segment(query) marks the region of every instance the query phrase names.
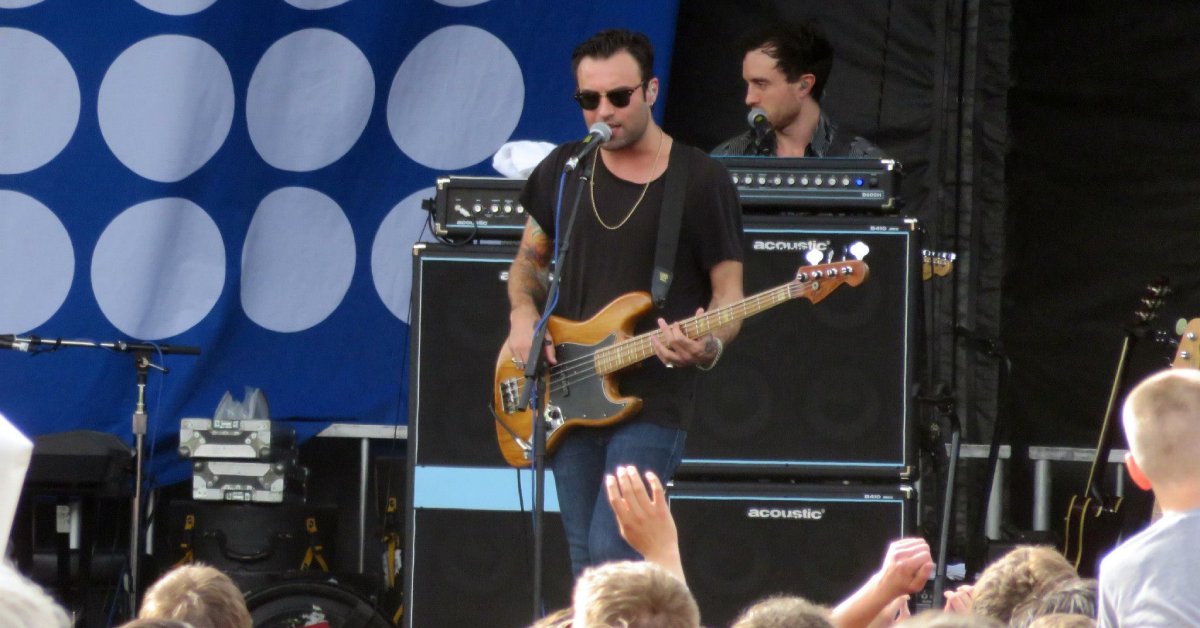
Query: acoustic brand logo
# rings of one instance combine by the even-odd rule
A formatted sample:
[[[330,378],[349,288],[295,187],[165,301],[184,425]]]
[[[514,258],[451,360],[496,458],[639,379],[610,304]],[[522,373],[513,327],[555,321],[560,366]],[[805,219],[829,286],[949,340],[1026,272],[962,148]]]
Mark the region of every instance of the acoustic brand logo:
[[[800,508],[794,509],[762,508],[752,507],[747,510],[747,518],[766,519],[816,520],[820,520],[824,517],[826,510],[823,508]]]
[[[812,239],[804,241],[778,240],[754,240],[752,244],[752,250],[757,251],[780,252],[811,251],[809,250],[824,251],[829,249],[831,245],[831,241],[822,241]]]

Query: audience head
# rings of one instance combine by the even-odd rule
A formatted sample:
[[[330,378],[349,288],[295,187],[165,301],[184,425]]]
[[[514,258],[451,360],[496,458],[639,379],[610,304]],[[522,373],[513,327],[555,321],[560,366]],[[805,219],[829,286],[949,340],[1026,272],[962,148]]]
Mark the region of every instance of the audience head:
[[[929,609],[902,621],[895,625],[907,628],[1001,628],[1005,625],[993,618],[978,615],[947,612],[937,609]]]
[[[1031,626],[1033,621],[1039,617],[1052,614],[1073,614],[1095,619],[1097,615],[1098,583],[1093,579],[1074,578],[1060,582],[1038,597],[1028,600],[1014,611],[1010,625],[1019,628]]]
[[[1016,608],[1035,596],[1040,596],[1053,587],[1066,580],[1079,577],[1074,568],[1057,550],[1047,546],[1026,545],[1017,547],[985,568],[973,590],[972,613],[992,617],[1006,623],[1010,621]]]
[[[71,622],[65,610],[40,587],[21,574],[9,564],[0,562],[0,628],[25,628],[31,626],[50,628],[70,628]]]
[[[572,628],[607,628],[615,625],[630,628],[697,628],[699,624],[699,610],[696,602],[684,583],[665,569],[653,563],[642,561],[620,561],[589,568],[582,573],[575,585]]]
[[[783,595],[767,597],[749,607],[736,619],[730,628],[833,628],[829,610],[800,597]]]
[[[192,624],[178,620],[155,618],[138,618],[123,624],[118,628],[195,628]]]
[[[530,628],[570,628],[573,616],[573,610],[570,606],[553,612],[531,624]]]
[[[155,582],[145,594],[138,618],[179,620],[190,624],[195,628],[252,628],[252,619],[246,605],[243,594],[229,577],[211,566],[200,564],[192,564],[178,567],[168,572]]]
[[[1200,477],[1200,371],[1193,369],[1171,369],[1156,374],[1136,385],[1126,399],[1123,410],[1123,424],[1130,451],[1126,459],[1132,478],[1142,489],[1152,486],[1159,492],[1178,486],[1195,485]]]
[[[1033,622],[1029,624],[1029,628],[1094,628],[1097,624],[1097,620],[1093,618],[1077,614],[1063,613],[1054,613],[1036,618]]]

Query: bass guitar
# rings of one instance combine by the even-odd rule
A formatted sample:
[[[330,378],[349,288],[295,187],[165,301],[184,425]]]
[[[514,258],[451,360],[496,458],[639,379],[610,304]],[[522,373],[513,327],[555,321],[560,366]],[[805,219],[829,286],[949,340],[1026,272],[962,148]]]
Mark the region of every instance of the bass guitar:
[[[548,330],[554,339],[557,364],[545,370],[538,386],[546,429],[546,452],[550,454],[567,431],[575,427],[600,427],[615,424],[637,413],[641,407],[640,398],[620,395],[617,384],[617,372],[654,355],[650,339],[662,332],[655,330],[632,337],[634,323],[652,308],[651,296],[644,292],[632,292],[616,298],[588,321],[572,321],[552,315],[548,321]],[[751,317],[792,299],[805,298],[816,304],[842,285],[859,286],[868,276],[868,265],[858,260],[801,267],[794,280],[739,301],[681,321],[680,328],[691,339],[699,338],[724,325]],[[517,368],[507,344],[501,348],[496,364],[493,397],[497,437],[501,452],[507,463],[515,467],[526,467],[532,463],[532,409],[518,407],[525,384],[524,370]]]
[[[1145,295],[1141,298],[1132,323],[1126,330],[1108,399],[1095,454],[1084,491],[1071,497],[1065,518],[1063,555],[1071,562],[1082,577],[1096,577],[1099,559],[1116,545],[1119,540],[1123,523],[1122,498],[1107,494],[1101,488],[1111,449],[1114,431],[1114,420],[1121,395],[1126,387],[1126,368],[1133,345],[1147,333],[1147,324],[1156,317],[1169,290],[1165,279],[1158,279],[1147,286]]]

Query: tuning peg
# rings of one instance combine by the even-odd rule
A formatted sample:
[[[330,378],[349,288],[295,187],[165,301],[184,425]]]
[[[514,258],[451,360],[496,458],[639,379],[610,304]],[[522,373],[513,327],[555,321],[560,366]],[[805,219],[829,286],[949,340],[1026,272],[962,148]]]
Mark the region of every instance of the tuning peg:
[[[851,256],[858,260],[862,260],[870,253],[870,247],[862,241],[856,241],[848,247]]]
[[[820,250],[814,249],[810,249],[804,256],[809,265],[816,265],[821,263],[825,255]]]

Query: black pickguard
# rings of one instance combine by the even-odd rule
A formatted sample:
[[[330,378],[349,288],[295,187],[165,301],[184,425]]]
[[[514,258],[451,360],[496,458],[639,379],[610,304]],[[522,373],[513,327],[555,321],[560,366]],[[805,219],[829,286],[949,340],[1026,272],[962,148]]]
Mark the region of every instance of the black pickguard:
[[[582,368],[567,366],[571,362],[577,360],[588,365],[586,371],[589,377],[572,376],[565,387],[551,386],[551,391],[547,405],[547,413],[553,412],[557,407],[558,417],[564,420],[602,420],[613,416],[625,408],[625,404],[614,402],[606,396],[603,386],[605,380],[591,368],[591,357],[595,352],[616,342],[616,333],[593,345],[585,345],[574,343],[563,343],[555,346],[558,364],[553,370],[563,375],[568,371],[575,373]]]

